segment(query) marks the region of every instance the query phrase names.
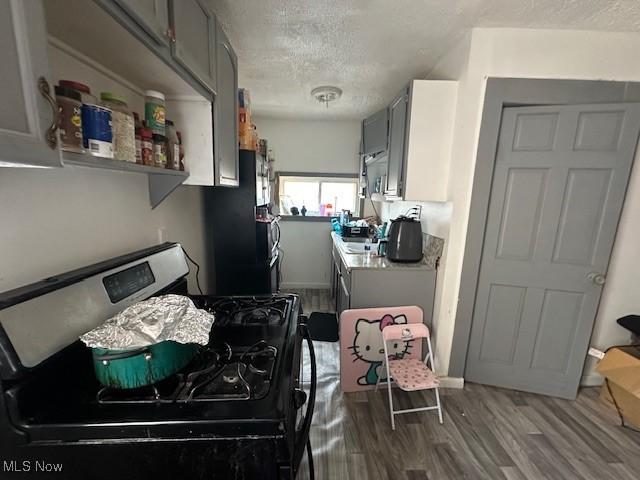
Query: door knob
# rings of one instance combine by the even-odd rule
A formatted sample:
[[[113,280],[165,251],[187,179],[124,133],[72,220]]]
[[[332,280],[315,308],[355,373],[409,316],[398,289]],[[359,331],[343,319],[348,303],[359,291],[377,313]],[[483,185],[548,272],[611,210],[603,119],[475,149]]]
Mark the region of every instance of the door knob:
[[[587,279],[591,281],[593,283],[597,285],[601,286],[605,284],[606,278],[603,274],[595,272],[591,272],[587,275]]]

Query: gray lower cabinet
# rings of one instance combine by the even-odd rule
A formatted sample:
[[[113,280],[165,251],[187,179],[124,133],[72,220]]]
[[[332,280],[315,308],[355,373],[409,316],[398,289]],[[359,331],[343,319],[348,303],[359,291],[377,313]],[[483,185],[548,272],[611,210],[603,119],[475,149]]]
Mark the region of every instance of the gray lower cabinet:
[[[389,108],[384,108],[362,121],[362,155],[373,155],[387,150],[388,144]]]
[[[403,186],[403,171],[405,147],[409,93],[409,89],[405,88],[392,102],[389,108],[389,137],[388,166],[385,193],[389,197],[401,197]]]
[[[117,4],[121,6],[136,23],[159,44],[168,45],[172,37],[169,22],[169,0],[114,0]]]
[[[61,157],[57,146],[56,121],[57,109],[54,99],[54,90],[50,75],[47,53],[47,35],[42,5],[40,1],[0,0],[0,64],[2,64],[0,99],[0,164],[32,166],[61,166]]]
[[[216,51],[217,55],[217,76],[218,92],[215,99],[214,110],[215,117],[214,124],[216,151],[215,185],[234,186],[239,186],[239,160],[238,137],[238,78],[237,57],[225,33],[216,21],[217,33]]]
[[[332,269],[336,274],[335,296],[336,310],[338,317],[344,310],[351,309],[402,306],[408,306],[415,305],[421,307],[424,312],[425,323],[430,326],[433,313],[433,303],[436,284],[436,271],[428,268],[399,268],[395,269],[381,268],[347,269],[345,264],[339,256],[333,263]]]
[[[351,308],[351,300],[349,290],[344,275],[340,274],[339,277],[338,287],[337,294],[337,307],[336,311],[338,315],[344,311]]]
[[[174,58],[179,62],[213,92],[216,92],[216,20],[214,16],[202,0],[182,0],[173,2],[172,15],[173,19],[172,26],[172,50]]]

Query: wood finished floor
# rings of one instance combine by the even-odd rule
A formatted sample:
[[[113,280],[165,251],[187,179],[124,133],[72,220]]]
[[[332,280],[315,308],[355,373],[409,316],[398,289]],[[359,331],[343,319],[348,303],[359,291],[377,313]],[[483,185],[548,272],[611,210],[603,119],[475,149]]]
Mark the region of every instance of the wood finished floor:
[[[392,480],[477,479],[550,479],[555,480],[586,479],[637,480],[640,476],[640,434],[619,427],[617,413],[599,400],[597,388],[582,389],[576,401],[569,401],[475,384],[466,384],[464,389],[441,389],[445,424],[439,425],[435,412],[425,412],[396,416],[396,431],[391,431],[386,391],[343,394],[339,387],[339,366],[338,343],[315,342],[319,371],[318,393],[311,434],[315,465],[316,479]],[[328,291],[304,290],[295,292],[301,294],[305,315],[315,311],[331,311],[332,307]],[[429,393],[394,391],[394,398],[402,409],[434,401]],[[305,459],[298,478],[302,480],[309,478]]]

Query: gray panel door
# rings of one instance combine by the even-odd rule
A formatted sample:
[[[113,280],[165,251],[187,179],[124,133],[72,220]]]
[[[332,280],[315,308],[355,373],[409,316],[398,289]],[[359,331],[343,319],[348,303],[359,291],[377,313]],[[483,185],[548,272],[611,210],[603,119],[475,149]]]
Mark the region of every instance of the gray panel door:
[[[238,78],[237,59],[234,51],[227,37],[221,27],[217,23],[217,74],[218,92],[215,99],[215,120],[214,125],[216,152],[215,185],[238,186],[239,182],[238,114]]]
[[[364,155],[372,155],[387,150],[388,144],[389,112],[388,108],[384,108],[364,120],[362,126],[362,146]]]
[[[469,381],[568,398],[575,398],[581,375],[621,210],[640,129],[640,104],[600,104],[587,105],[504,108],[482,257],[465,377]]]
[[[0,71],[0,105],[0,166],[6,163],[18,165],[61,166],[61,157],[57,145],[57,136],[55,132],[57,108],[53,99],[54,93],[49,70],[47,54],[47,38],[42,5],[41,1],[0,0],[0,63],[2,67]],[[40,91],[40,87],[48,85],[50,101]],[[47,142],[49,132],[51,143]],[[40,78],[44,80],[40,86]]]
[[[168,45],[170,36],[169,29],[168,0],[116,0],[127,12],[151,37],[159,43]]]
[[[215,17],[201,0],[181,0],[173,2],[173,31],[175,38],[173,45],[173,54],[176,59],[215,94],[216,88],[216,24]]]
[[[401,94],[393,100],[389,108],[389,145],[388,162],[387,179],[385,191],[385,195],[391,197],[402,197],[402,179],[405,149],[406,125],[407,118],[408,90],[404,90]]]

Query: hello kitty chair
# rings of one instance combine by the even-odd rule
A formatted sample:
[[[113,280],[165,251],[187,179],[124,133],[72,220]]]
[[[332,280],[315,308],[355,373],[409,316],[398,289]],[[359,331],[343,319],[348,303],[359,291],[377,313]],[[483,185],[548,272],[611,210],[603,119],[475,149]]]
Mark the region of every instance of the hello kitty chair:
[[[387,385],[392,429],[395,430],[394,416],[398,414],[432,410],[437,410],[440,424],[443,423],[441,404],[439,394],[439,380],[433,371],[435,370],[434,361],[430,339],[430,332],[426,325],[419,323],[396,325],[391,324],[383,328],[381,333],[384,352],[383,364],[386,371],[386,377],[384,381],[379,377],[376,383],[376,391],[380,383],[386,383]],[[400,410],[394,410],[391,386],[392,381],[401,389],[408,392],[423,390],[435,390],[436,406],[431,406]],[[387,342],[406,342],[422,338],[426,339],[428,351],[423,360],[416,358],[401,358],[388,354]]]

